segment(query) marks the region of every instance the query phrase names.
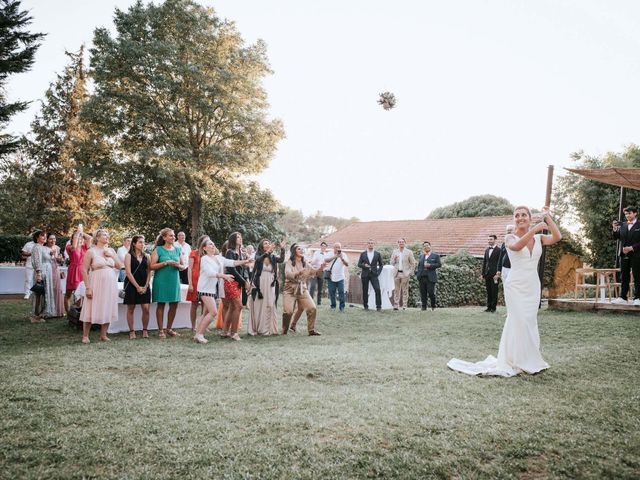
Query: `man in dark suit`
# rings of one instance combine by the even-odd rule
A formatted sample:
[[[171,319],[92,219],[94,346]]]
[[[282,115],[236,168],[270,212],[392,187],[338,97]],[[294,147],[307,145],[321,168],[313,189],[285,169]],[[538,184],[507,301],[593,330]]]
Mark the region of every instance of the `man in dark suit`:
[[[613,237],[620,240],[620,251],[618,252],[620,256],[621,280],[621,290],[620,297],[612,301],[612,303],[621,304],[627,304],[627,297],[629,292],[631,271],[633,272],[634,282],[634,295],[633,306],[640,306],[640,222],[637,218],[638,210],[636,207],[625,207],[624,211],[626,222],[621,225],[618,221],[613,223]]]
[[[416,273],[419,283],[422,307],[423,312],[427,307],[427,297],[430,298],[432,311],[436,306],[436,300],[435,289],[437,281],[437,273],[436,269],[441,267],[440,255],[432,252],[430,242],[426,241],[423,244],[423,252],[419,258]]]
[[[498,279],[496,275],[498,268],[498,263],[500,259],[500,248],[496,246],[497,236],[492,234],[488,238],[488,247],[485,251],[484,255],[482,271],[482,278],[484,279],[487,292],[487,307],[485,312],[496,312],[498,293]]]
[[[374,250],[374,241],[370,238],[367,243],[367,249],[361,253],[358,263],[358,267],[362,269],[361,275],[363,302],[364,309],[368,311],[368,296],[369,282],[373,287],[375,292],[376,310],[381,312],[381,293],[378,276],[382,272],[383,266],[382,259],[380,253]]]

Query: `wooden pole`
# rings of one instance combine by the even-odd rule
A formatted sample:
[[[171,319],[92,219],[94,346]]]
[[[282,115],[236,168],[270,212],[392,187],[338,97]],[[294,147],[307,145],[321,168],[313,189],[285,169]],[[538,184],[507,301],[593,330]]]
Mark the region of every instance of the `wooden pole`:
[[[623,212],[626,194],[624,187],[620,186],[619,206],[618,217],[618,221],[622,223],[625,221],[624,213]],[[616,243],[615,262],[615,268],[620,268],[620,255],[619,257],[620,249],[620,239],[618,239]],[[618,281],[620,280],[618,277]]]
[[[552,190],[553,180],[554,166],[549,164],[548,170],[546,190],[545,201],[544,206],[549,207],[551,203]],[[542,290],[544,286],[544,272],[546,252],[546,246],[542,246],[542,252],[540,261],[538,266],[538,270],[541,288],[541,300],[542,298]]]

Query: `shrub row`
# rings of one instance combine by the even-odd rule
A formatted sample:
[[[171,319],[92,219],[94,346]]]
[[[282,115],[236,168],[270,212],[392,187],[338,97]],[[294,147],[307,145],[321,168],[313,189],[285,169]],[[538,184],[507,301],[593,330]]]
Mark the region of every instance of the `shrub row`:
[[[22,261],[21,255],[21,251],[24,245],[32,239],[31,237],[23,235],[0,235],[0,262],[18,262]],[[68,237],[57,237],[57,244],[62,249],[68,240]]]

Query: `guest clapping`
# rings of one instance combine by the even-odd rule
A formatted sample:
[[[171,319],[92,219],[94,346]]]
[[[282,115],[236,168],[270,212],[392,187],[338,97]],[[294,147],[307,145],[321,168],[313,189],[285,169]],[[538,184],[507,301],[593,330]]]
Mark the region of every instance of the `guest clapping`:
[[[82,343],[90,343],[89,334],[92,323],[101,325],[100,337],[101,341],[109,341],[107,334],[109,324],[118,319],[118,297],[117,278],[114,269],[119,270],[120,263],[115,251],[108,247],[109,236],[106,230],[101,229],[95,232],[94,244],[84,256],[82,267],[82,277],[86,287],[84,300],[81,312],[80,319],[83,323],[83,332]]]
[[[263,239],[258,245],[255,264],[253,270],[252,288],[248,304],[249,311],[248,334],[253,335],[278,335],[278,328],[276,314],[277,277],[278,263],[283,263],[285,259],[284,242],[280,244],[280,256],[276,257],[273,253],[274,246],[269,240]]]

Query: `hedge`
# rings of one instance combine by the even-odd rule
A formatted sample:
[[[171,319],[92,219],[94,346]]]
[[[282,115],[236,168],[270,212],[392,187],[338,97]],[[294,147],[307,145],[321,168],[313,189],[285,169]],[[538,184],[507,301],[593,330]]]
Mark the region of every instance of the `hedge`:
[[[31,237],[23,235],[0,235],[0,262],[22,262],[21,251],[24,245],[32,239]],[[62,249],[68,240],[68,237],[57,237],[57,244]]]

